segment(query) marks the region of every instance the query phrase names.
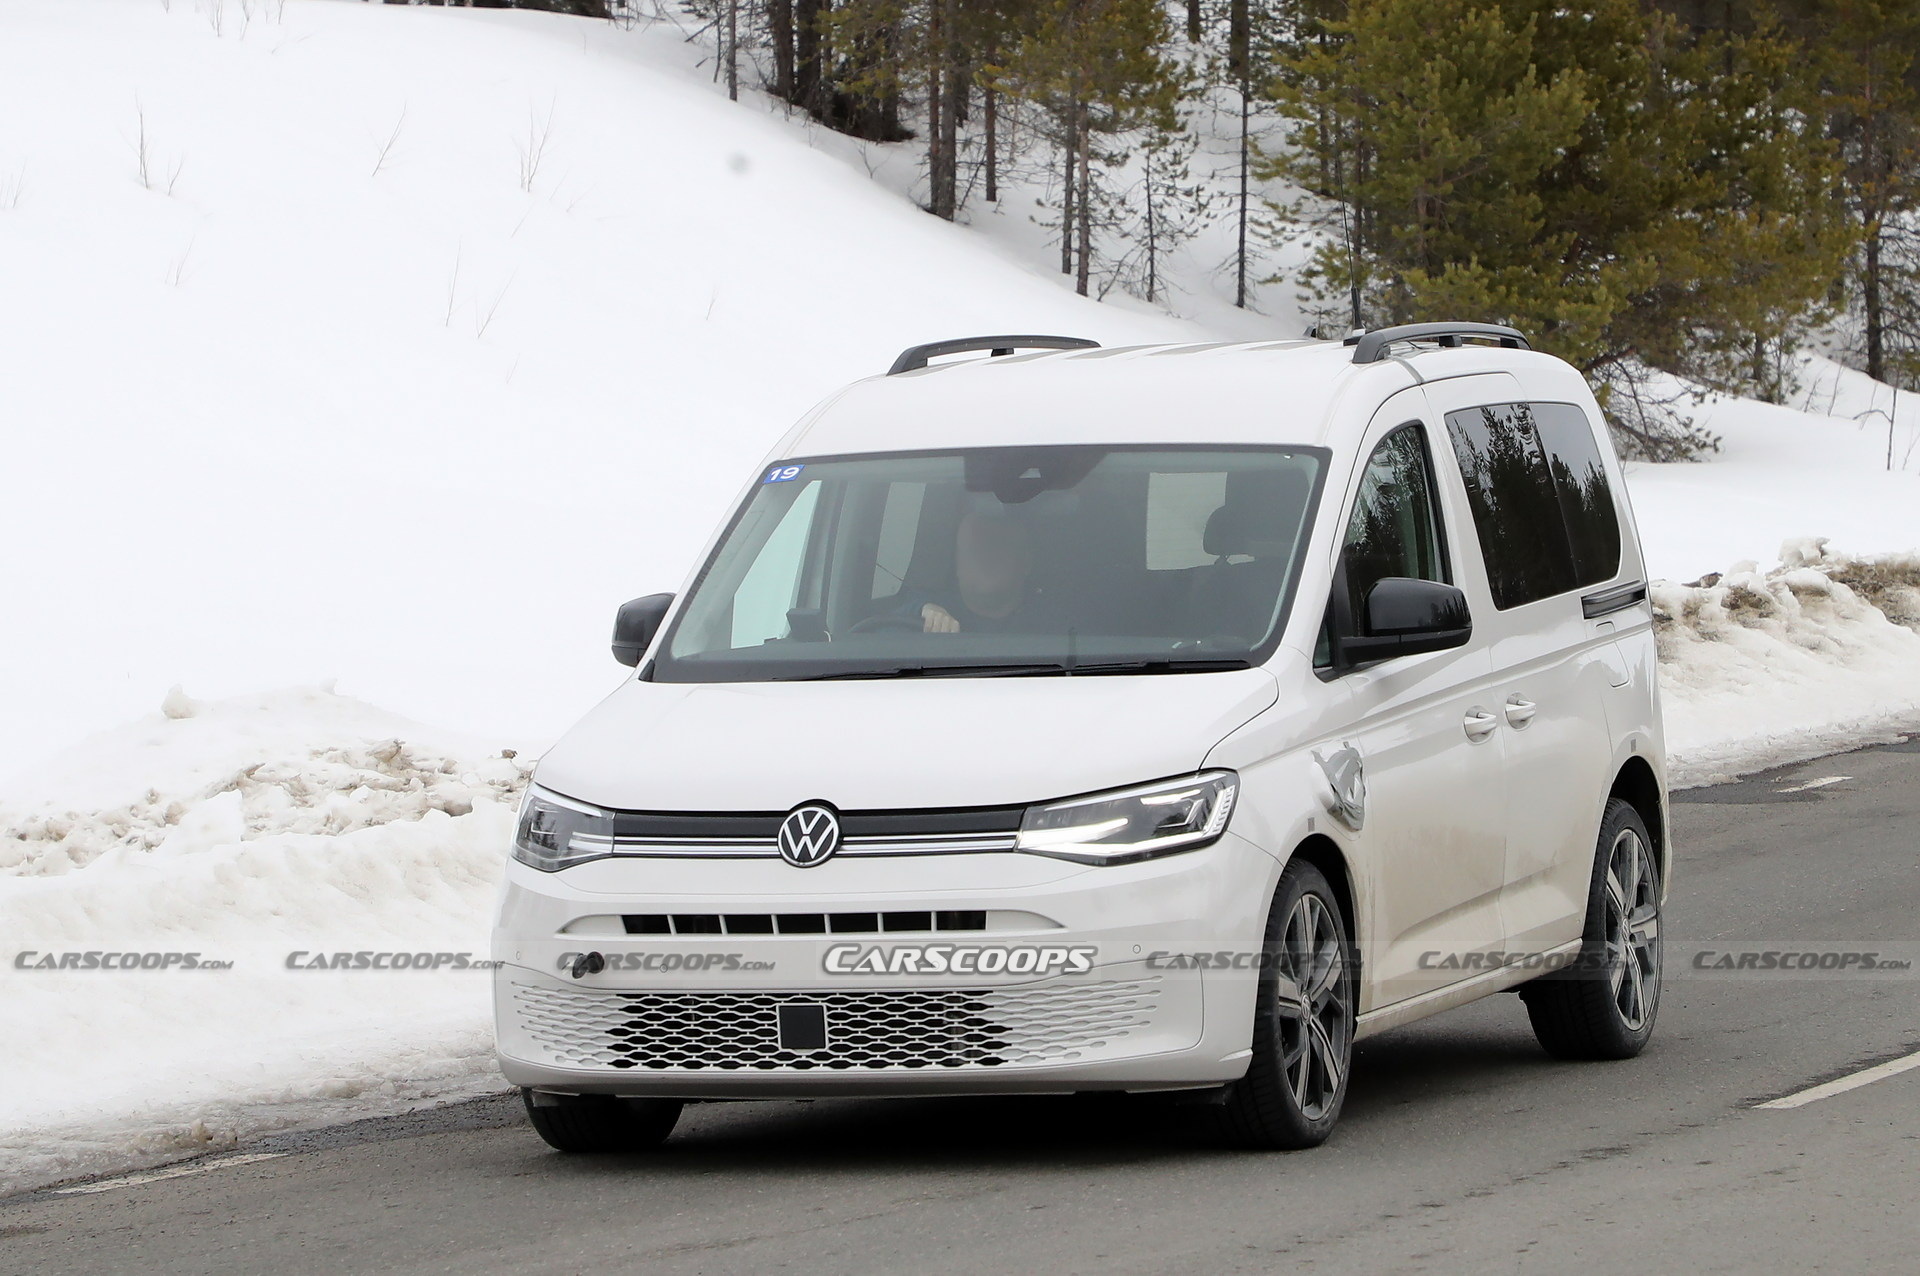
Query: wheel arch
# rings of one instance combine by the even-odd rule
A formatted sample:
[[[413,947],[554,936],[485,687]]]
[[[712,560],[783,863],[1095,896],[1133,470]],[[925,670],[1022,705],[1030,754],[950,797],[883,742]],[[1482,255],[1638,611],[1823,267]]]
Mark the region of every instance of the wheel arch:
[[[1328,881],[1342,910],[1350,942],[1357,956],[1364,951],[1361,941],[1362,924],[1355,895],[1352,876],[1345,854],[1331,838],[1323,834],[1309,835],[1295,848],[1289,860],[1303,860],[1317,868]],[[1357,982],[1364,972],[1356,969]]]
[[[1638,755],[1627,757],[1617,771],[1608,797],[1623,800],[1639,814],[1654,842],[1654,851],[1660,867],[1660,880],[1663,893],[1670,876],[1671,850],[1667,825],[1665,797],[1660,782],[1650,763]]]

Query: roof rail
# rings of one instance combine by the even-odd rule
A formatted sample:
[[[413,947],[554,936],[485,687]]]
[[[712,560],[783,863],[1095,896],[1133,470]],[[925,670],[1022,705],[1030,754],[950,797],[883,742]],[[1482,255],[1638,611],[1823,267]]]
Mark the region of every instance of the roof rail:
[[[932,357],[989,350],[992,356],[1010,355],[1017,349],[1070,349],[1097,348],[1099,343],[1090,339],[1042,335],[1009,335],[956,339],[914,346],[900,354],[888,371],[889,376],[925,368]]]
[[[1528,340],[1521,332],[1509,327],[1473,322],[1435,322],[1396,326],[1350,335],[1343,343],[1355,347],[1352,363],[1359,364],[1377,362],[1387,357],[1387,348],[1396,342],[1431,341],[1445,347],[1459,347],[1463,338],[1478,338],[1496,341],[1504,349],[1532,349]]]

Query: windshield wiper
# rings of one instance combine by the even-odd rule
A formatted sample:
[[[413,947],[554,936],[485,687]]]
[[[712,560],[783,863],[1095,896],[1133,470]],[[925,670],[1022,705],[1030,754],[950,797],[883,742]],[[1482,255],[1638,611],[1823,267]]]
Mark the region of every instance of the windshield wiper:
[[[1006,677],[1181,673],[1238,670],[1252,667],[1246,658],[1228,657],[1224,658],[1161,658],[1124,661],[1084,663],[1042,662],[1015,664],[973,664],[893,667],[793,675],[775,680],[784,681],[851,680],[872,680],[915,677]]]
[[[1061,667],[1053,664],[962,664],[956,665],[903,666],[847,670],[823,673],[790,675],[773,680],[780,681],[869,680],[921,677],[963,676],[1014,676],[1036,672],[1057,672]]]
[[[1180,673],[1240,670],[1252,667],[1248,659],[1237,657],[1207,657],[1203,658],[1161,658],[1108,662],[1079,663],[1053,667],[1057,672],[1076,676],[1086,674],[1097,675],[1139,673]]]

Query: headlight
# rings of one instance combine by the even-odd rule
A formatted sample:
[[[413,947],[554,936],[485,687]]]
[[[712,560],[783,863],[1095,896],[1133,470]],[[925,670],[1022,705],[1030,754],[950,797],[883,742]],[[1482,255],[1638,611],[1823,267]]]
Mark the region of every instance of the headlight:
[[[1112,865],[1195,849],[1216,841],[1226,829],[1237,792],[1237,775],[1227,771],[1208,771],[1198,775],[1028,808],[1017,839],[1018,850],[1089,864]]]
[[[513,858],[541,871],[554,872],[582,862],[611,855],[613,850],[614,815],[610,812],[574,801],[530,785],[522,804],[513,849]]]

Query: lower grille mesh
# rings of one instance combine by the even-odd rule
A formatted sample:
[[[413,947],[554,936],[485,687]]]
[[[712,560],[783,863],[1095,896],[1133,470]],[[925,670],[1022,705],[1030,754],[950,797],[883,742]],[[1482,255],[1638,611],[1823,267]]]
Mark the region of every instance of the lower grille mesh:
[[[563,1066],[688,1071],[964,1068],[1067,1063],[1121,1040],[1149,1022],[1160,993],[1156,976],[1143,979],[1028,988],[957,990],[879,990],[813,993],[647,992],[627,993],[520,987],[514,993],[527,1032]],[[781,1048],[777,1008],[783,1004],[824,1006],[827,1025],[827,1047],[803,1053]]]

